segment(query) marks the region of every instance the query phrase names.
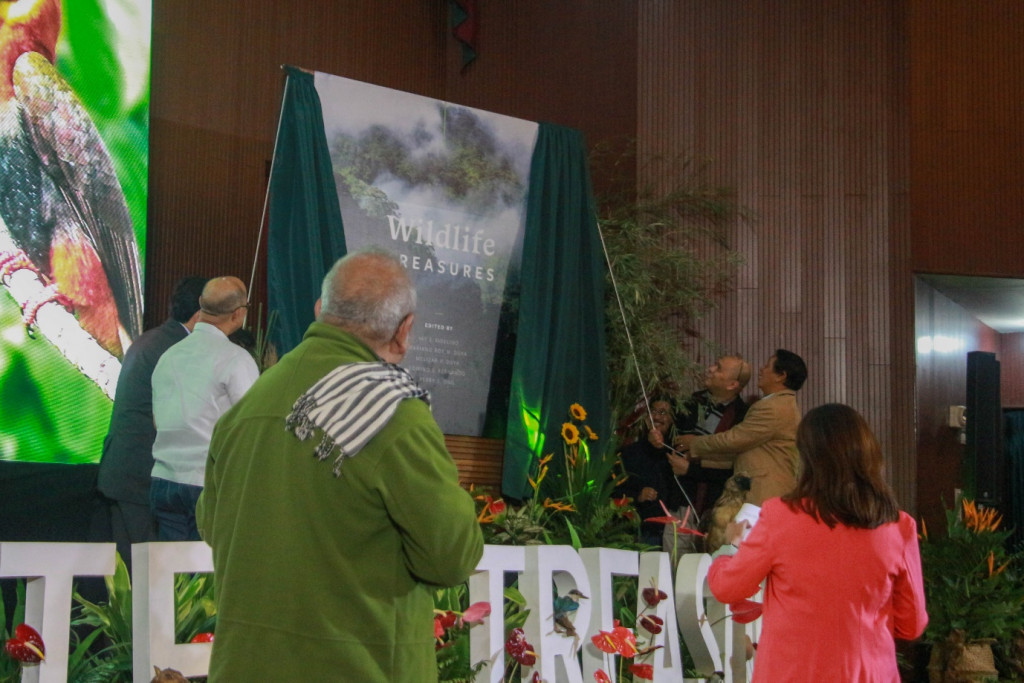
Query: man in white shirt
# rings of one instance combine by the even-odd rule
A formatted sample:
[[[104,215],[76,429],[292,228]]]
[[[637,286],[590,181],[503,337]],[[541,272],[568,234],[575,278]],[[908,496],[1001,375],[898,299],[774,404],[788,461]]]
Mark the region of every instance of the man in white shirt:
[[[213,428],[220,416],[241,398],[258,377],[258,367],[249,352],[228,340],[228,336],[242,327],[246,314],[247,292],[244,283],[236,277],[219,277],[208,281],[200,298],[200,314],[192,333],[163,354],[153,371],[153,412],[157,433],[153,448],[154,462],[149,502],[157,524],[157,536],[160,541],[200,540],[195,519],[195,506],[203,486],[207,453]]]

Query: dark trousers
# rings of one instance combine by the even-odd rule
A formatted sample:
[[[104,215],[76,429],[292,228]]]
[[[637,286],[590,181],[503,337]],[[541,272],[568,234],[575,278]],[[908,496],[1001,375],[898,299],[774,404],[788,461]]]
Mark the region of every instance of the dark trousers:
[[[196,505],[203,487],[177,483],[153,477],[150,493],[150,506],[157,525],[157,541],[197,541],[201,540],[198,532],[195,513]]]

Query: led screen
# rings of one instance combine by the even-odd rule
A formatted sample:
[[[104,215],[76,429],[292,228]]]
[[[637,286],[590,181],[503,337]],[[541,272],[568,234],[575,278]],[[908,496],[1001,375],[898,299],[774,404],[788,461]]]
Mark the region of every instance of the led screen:
[[[0,3],[0,54],[10,56],[0,81],[0,460],[71,463],[98,462],[108,422],[120,356],[142,328],[142,294],[147,202],[151,0],[21,0]]]

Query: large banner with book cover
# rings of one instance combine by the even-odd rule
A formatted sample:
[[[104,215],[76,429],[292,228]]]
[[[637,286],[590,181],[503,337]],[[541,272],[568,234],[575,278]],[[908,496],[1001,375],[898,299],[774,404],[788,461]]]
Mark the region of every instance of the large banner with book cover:
[[[417,286],[418,304],[411,348],[403,364],[432,395],[433,413],[445,434],[482,435],[500,317],[507,288],[518,276],[530,165],[538,127],[536,123],[469,108],[318,72],[314,81],[320,101],[349,252],[375,244],[396,253]]]

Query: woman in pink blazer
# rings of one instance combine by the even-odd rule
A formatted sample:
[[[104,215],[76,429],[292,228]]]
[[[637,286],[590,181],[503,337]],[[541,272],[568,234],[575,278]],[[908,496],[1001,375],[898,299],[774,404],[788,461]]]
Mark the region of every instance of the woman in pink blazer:
[[[927,623],[916,522],[899,507],[882,476],[883,460],[879,445],[863,418],[849,406],[828,403],[805,414],[796,433],[802,474],[794,492],[765,501],[758,521],[740,548],[736,547],[747,523],[731,523],[727,535],[733,544],[722,547],[710,569],[709,585],[717,600],[727,604],[753,596],[764,581],[763,623],[754,661],[753,683],[841,681],[845,683],[899,683],[894,638],[913,640],[921,635]]]

